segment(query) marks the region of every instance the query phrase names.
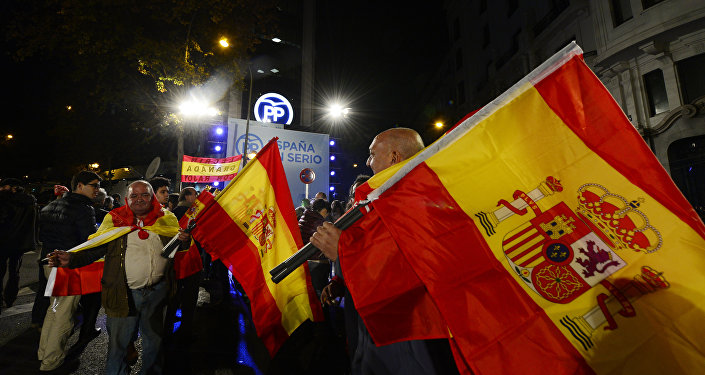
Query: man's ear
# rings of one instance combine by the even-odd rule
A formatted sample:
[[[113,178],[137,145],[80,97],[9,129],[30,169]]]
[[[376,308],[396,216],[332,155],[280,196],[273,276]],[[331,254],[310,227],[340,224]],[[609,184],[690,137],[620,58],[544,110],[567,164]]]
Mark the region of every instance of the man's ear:
[[[392,156],[392,164],[395,164],[401,162],[403,159],[400,154],[400,153],[396,151],[393,151],[391,152]]]

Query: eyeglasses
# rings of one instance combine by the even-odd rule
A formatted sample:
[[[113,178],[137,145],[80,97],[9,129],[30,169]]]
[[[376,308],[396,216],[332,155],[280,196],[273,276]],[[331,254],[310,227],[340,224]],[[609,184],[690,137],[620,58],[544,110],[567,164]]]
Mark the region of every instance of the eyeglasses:
[[[85,185],[90,186],[91,186],[95,189],[96,189],[100,188],[100,184],[98,183],[89,183]]]

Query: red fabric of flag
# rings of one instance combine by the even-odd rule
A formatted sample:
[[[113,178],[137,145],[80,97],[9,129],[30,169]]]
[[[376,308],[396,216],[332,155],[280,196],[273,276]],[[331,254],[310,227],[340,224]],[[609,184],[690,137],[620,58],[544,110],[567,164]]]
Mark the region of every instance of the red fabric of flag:
[[[280,323],[282,318],[281,313],[267,287],[258,256],[258,250],[220,205],[216,204],[209,209],[207,214],[200,218],[198,224],[192,233],[206,250],[211,254],[217,255],[224,264],[229,268],[233,275],[243,287],[249,299],[252,310],[253,321],[258,335],[263,341],[272,356],[289,336]]]
[[[460,209],[433,171],[421,164],[371,204],[378,217],[368,220],[356,231],[344,230],[340,248],[341,265],[347,285],[374,341],[379,345],[402,340],[437,337],[447,327],[457,348],[456,363],[461,373],[522,373],[528,368],[541,368],[546,359],[550,357],[556,373],[593,373],[582,358],[564,338],[542,311],[521,289],[491,253],[472,220]],[[364,246],[351,246],[362,232],[373,237]],[[367,306],[370,298],[389,298],[370,312]],[[385,259],[391,248],[400,252],[392,262]],[[376,268],[375,273],[361,271],[359,263]],[[545,353],[546,357],[535,356],[537,352]],[[375,225],[374,219],[381,221],[382,225]],[[435,335],[427,335],[430,328]],[[413,322],[425,322],[417,326]],[[409,316],[399,321],[404,314]]]
[[[641,137],[634,129],[618,125],[628,121],[618,104],[609,95],[605,95],[606,90],[597,77],[579,59],[572,59],[556,71],[550,79],[545,79],[535,85],[538,91],[550,107],[565,123],[578,136],[595,152],[632,182],[667,207],[696,231],[705,237],[705,226],[695,211],[675,185],[666,171],[653,156],[653,154]],[[586,99],[590,102],[590,106],[584,106]],[[621,130],[616,134],[615,129]]]
[[[192,240],[188,250],[177,251],[174,256],[174,263],[175,275],[178,280],[192,275],[202,270],[203,266],[200,252],[194,240]],[[179,225],[183,230],[187,227],[191,220],[196,219],[199,214],[211,206],[215,201],[213,196],[209,191],[204,191],[199,194],[196,201],[182,217],[179,221]]]
[[[258,335],[263,341],[272,357],[293,331],[305,320],[322,321],[321,308],[311,284],[307,266],[296,271],[281,283],[275,284],[268,279],[270,269],[292,255],[302,244],[289,189],[275,138],[262,148],[255,158],[239,173],[237,178],[218,195],[218,200],[197,219],[197,225],[192,233],[194,237],[210,255],[219,259],[228,267],[245,291],[250,300],[253,320]]]

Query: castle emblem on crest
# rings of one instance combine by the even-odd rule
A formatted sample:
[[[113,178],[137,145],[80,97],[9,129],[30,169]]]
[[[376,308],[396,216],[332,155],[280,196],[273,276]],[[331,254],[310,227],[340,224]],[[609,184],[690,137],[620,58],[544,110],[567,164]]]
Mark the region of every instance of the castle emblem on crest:
[[[262,257],[273,247],[274,235],[274,230],[277,224],[275,207],[267,207],[255,194],[247,195],[241,193],[234,199],[238,203],[233,215],[236,220],[241,223],[242,227],[250,233],[259,249],[260,257]]]
[[[272,249],[273,245],[274,229],[276,225],[276,213],[274,207],[264,208],[256,210],[250,217],[248,224],[250,230],[253,236],[258,240],[260,255],[262,258],[268,251]]]
[[[502,250],[510,266],[527,286],[543,298],[553,303],[568,304],[598,284],[606,288],[612,295],[600,294],[597,299],[596,314],[602,318],[591,318],[590,325],[583,319],[561,321],[578,340],[577,331],[588,337],[589,328],[596,329],[596,322],[609,323],[605,329],[614,329],[618,326],[612,315],[617,314],[627,317],[636,315],[630,302],[642,294],[626,292],[632,290],[649,292],[669,286],[662,275],[650,268],[644,270],[639,280],[652,280],[641,282],[654,287],[647,288],[630,284],[615,286],[606,278],[628,265],[617,253],[623,251],[651,253],[659,250],[663,243],[661,235],[650,223],[646,215],[638,209],[644,199],[629,200],[598,184],[590,183],[580,186],[577,192],[577,207],[572,209],[563,201],[544,211],[535,203],[546,197],[564,191],[560,181],[550,176],[535,189],[527,193],[516,190],[511,203],[503,199],[496,204],[499,208],[491,212],[480,212],[475,215],[488,237],[495,235],[502,222],[515,215],[526,216],[527,221],[503,235]]]

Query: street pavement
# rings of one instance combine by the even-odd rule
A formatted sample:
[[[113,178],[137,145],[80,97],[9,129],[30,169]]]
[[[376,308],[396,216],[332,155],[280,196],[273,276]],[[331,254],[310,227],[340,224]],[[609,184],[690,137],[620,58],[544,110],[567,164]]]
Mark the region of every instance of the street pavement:
[[[249,309],[245,298],[232,288],[223,295],[222,302],[204,304],[196,309],[193,337],[180,339],[178,335],[166,346],[164,374],[265,374],[270,366],[269,357],[264,346],[256,335],[249,316]],[[36,359],[40,332],[30,326],[32,305],[37,292],[38,274],[37,253],[29,252],[23,258],[20,279],[20,290],[18,298],[14,305],[9,308],[3,307],[0,317],[0,374],[38,374],[40,362]],[[102,308],[96,324],[102,329],[101,334],[90,343],[80,358],[76,370],[65,372],[73,374],[104,374],[108,340],[104,312]],[[78,335],[77,329],[69,340],[69,346],[76,342]],[[132,369],[132,373],[137,373],[141,365],[141,359]],[[141,338],[136,345],[139,351]]]

